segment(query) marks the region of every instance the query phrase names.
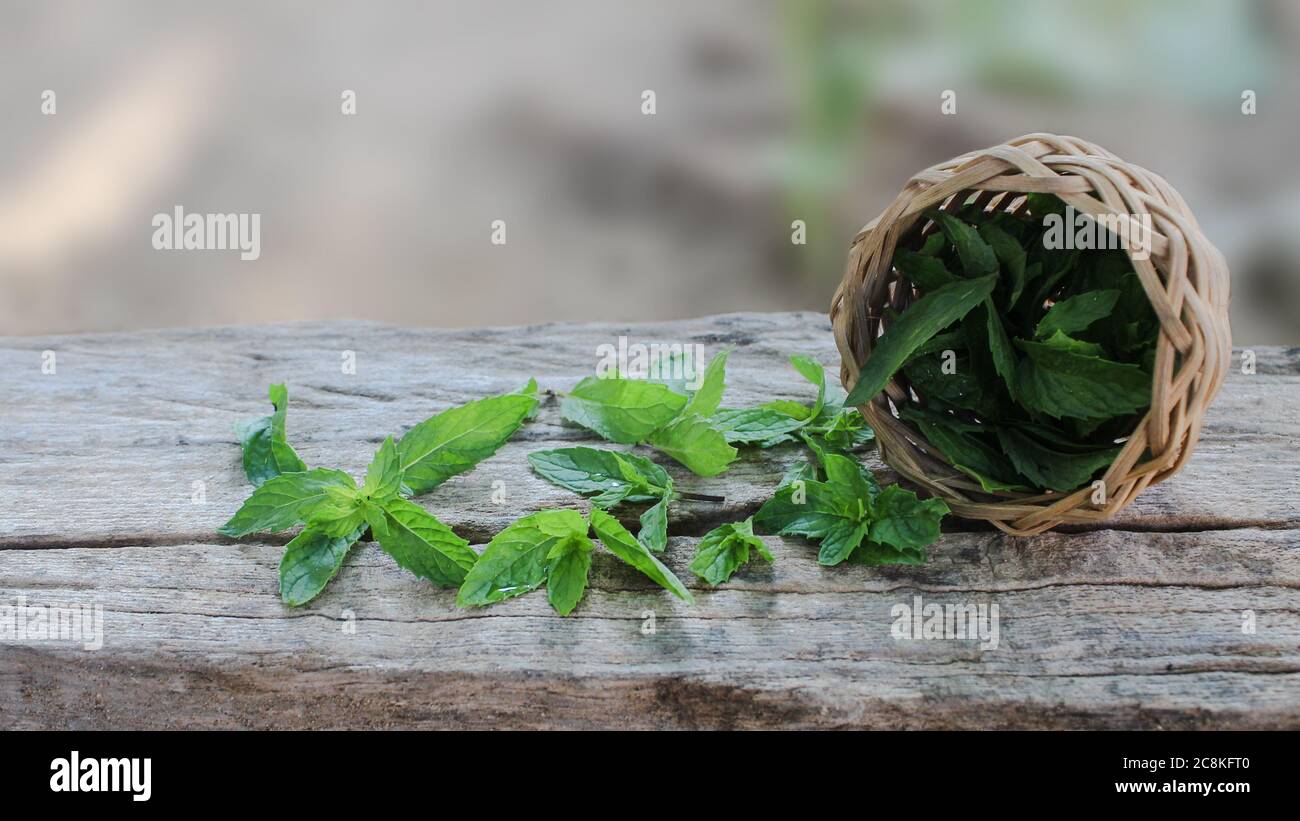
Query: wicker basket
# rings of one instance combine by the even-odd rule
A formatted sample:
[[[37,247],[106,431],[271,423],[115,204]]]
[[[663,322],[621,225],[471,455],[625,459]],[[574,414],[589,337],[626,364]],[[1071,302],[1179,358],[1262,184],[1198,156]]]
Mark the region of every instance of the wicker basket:
[[[845,276],[832,302],[830,316],[842,360],[841,379],[846,389],[852,388],[877,339],[889,325],[887,307],[901,312],[916,295],[890,264],[897,246],[919,243],[922,233],[934,230],[920,213],[933,208],[957,209],[973,194],[990,209],[1017,210],[1028,192],[1052,193],[1080,212],[1095,214],[1150,214],[1152,228],[1148,259],[1133,262],[1160,322],[1150,408],[1103,477],[1105,494],[1090,485],[1068,494],[988,493],[974,480],[952,467],[916,430],[896,417],[896,407],[914,398],[896,379],[861,410],[875,429],[882,459],[906,478],[944,499],[957,516],[988,521],[1012,535],[1032,535],[1065,523],[1088,523],[1103,520],[1128,505],[1143,488],[1168,478],[1184,465],[1197,441],[1207,407],[1219,389],[1229,366],[1231,347],[1228,315],[1229,275],[1224,257],[1207,241],[1184,200],[1164,179],[1081,139],[1034,133],[936,165],[914,176],[887,209],[852,240]]]

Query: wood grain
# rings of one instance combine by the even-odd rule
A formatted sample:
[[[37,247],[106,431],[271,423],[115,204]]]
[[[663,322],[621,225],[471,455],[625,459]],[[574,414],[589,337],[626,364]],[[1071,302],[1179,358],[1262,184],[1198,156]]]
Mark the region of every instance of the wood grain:
[[[1213,409],[1197,454],[1178,477],[1143,494],[1119,519],[1093,530],[1017,539],[956,522],[921,568],[818,567],[813,546],[798,540],[769,539],[777,562],[752,564],[721,589],[708,589],[686,571],[697,537],[715,523],[745,516],[768,496],[798,447],[749,452],[724,476],[705,480],[674,470],[682,489],[726,495],[725,504],[681,503],[674,508],[667,563],[697,592],[694,608],[672,598],[608,556],[597,556],[587,597],[568,619],[555,615],[539,594],[480,610],[457,610],[453,596],[405,573],[372,544],[356,549],[329,590],[307,607],[290,611],[279,604],[275,577],[283,540],[230,541],[213,533],[247,495],[232,422],[265,412],[266,383],[289,382],[289,437],[307,461],[362,473],[376,444],[446,406],[538,379],[544,389],[564,390],[595,367],[599,343],[630,340],[731,345],[727,405],[740,406],[776,397],[809,400],[812,390],[784,362],[788,352],[808,353],[833,367],[835,355],[826,318],[808,313],[733,315],[654,325],[598,325],[443,331],[345,323],[0,340],[6,387],[0,401],[0,605],[98,605],[104,612],[104,647],[90,651],[71,641],[0,642],[0,727],[1300,727],[1300,523],[1296,511],[1300,350],[1258,349],[1256,375],[1233,373]],[[591,439],[561,423],[553,403],[494,458],[418,500],[477,544],[526,511],[584,503],[530,475],[527,452]],[[894,638],[892,607],[924,603],[999,605],[999,642]],[[57,351],[57,373],[41,374],[41,351]],[[356,351],[357,374],[340,373],[340,353]],[[507,504],[491,502],[496,480],[504,482]],[[195,480],[204,482],[206,504],[192,504]]]

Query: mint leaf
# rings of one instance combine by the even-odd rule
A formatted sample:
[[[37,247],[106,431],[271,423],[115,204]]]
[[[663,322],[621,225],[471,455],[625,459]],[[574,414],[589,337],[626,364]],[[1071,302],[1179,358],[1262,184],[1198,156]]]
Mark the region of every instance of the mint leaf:
[[[1081,453],[1072,453],[1054,449],[1013,428],[998,427],[997,437],[1002,449],[1019,472],[1039,487],[1064,492],[1072,491],[1089,483],[1097,471],[1112,464],[1120,451],[1119,447],[1108,448]]]
[[[466,471],[493,454],[522,424],[538,405],[536,395],[513,393],[477,400],[447,410],[430,418],[410,429],[397,443],[402,479],[413,495],[426,493],[451,477]]]
[[[906,278],[923,291],[932,291],[959,280],[957,276],[950,273],[940,258],[930,255],[903,250],[894,256],[893,266]],[[931,239],[938,237],[942,244],[942,234],[934,234]]]
[[[1151,397],[1151,377],[1136,365],[1120,363],[1074,352],[1043,343],[1018,339],[1015,344],[1029,355],[1020,364],[1018,372],[1019,395],[1026,406],[1055,418],[1104,419],[1137,411],[1149,405]]]
[[[280,531],[305,521],[312,508],[327,499],[327,488],[338,486],[355,488],[355,482],[344,472],[323,468],[317,468],[305,472],[287,473],[268,480],[255,489],[232,518],[218,530],[222,535],[238,538],[257,531]]]
[[[840,408],[827,423],[819,425],[809,425],[807,432],[820,436],[823,444],[837,450],[846,452],[874,440],[875,436],[874,431],[856,408]]]
[[[940,211],[928,211],[924,215],[936,223],[954,246],[967,277],[979,278],[994,274],[998,271],[998,261],[993,248],[981,238],[977,230],[956,217]]]
[[[355,488],[344,485],[325,487],[325,498],[311,508],[305,519],[307,527],[330,537],[342,537],[357,528],[365,522],[364,504],[361,495]]]
[[[368,498],[379,499],[397,495],[402,486],[402,470],[396,444],[390,435],[384,442],[376,453],[367,471],[367,476],[360,492]]]
[[[636,538],[650,550],[655,553],[663,553],[667,546],[668,509],[671,493],[671,489],[663,498],[644,512],[640,518],[640,530]]]
[[[644,457],[630,453],[586,447],[573,447],[529,453],[528,459],[535,473],[554,484],[585,496],[596,496],[595,503],[607,509],[620,501],[641,502],[656,501],[667,493],[672,481],[664,469]]]
[[[901,552],[917,553],[924,559],[924,548],[938,540],[940,533],[940,519],[949,512],[949,508],[942,500],[935,498],[920,500],[915,493],[896,485],[891,485],[883,490],[875,500],[873,508],[869,534],[870,541],[891,546]]]
[[[794,368],[806,379],[818,388],[818,394],[813,406],[809,409],[807,419],[815,419],[821,411],[825,402],[826,390],[825,371],[821,364],[808,357],[800,355],[792,355],[789,359]]]
[[[243,452],[243,468],[248,479],[255,487],[280,474],[305,471],[307,467],[286,440],[285,425],[288,397],[287,390],[283,384],[272,384],[268,392],[274,411],[269,415],[237,423],[236,428]]]
[[[715,586],[725,583],[742,566],[749,562],[751,548],[770,563],[774,559],[762,540],[753,534],[753,522],[752,517],[741,522],[724,524],[710,531],[699,541],[696,554],[690,565],[690,570],[706,582]]]
[[[587,524],[578,512],[570,510],[546,510],[518,519],[491,540],[478,560],[465,575],[457,597],[457,606],[481,606],[526,593],[542,585],[546,580],[552,550],[565,539],[586,538]]]
[[[879,341],[860,373],[857,381],[844,404],[851,406],[862,406],[875,397],[913,352],[938,332],[965,315],[991,293],[997,281],[995,274],[978,279],[959,281],[930,292],[910,305],[899,317]]]
[[[928,411],[910,405],[902,408],[901,417],[915,424],[923,437],[955,468],[977,480],[986,492],[1029,489],[1018,481],[1013,467],[1007,459],[984,438],[989,432],[986,426],[965,423],[954,417]]]
[[[705,418],[715,412],[720,404],[725,388],[725,366],[730,351],[724,349],[712,358],[706,369],[700,387],[689,400],[680,415],[696,414]]]
[[[350,548],[361,536],[365,528],[360,527],[342,536],[330,536],[308,528],[288,543],[279,566],[280,590],[283,603],[289,606],[301,606],[316,597],[337,573]]]
[[[607,440],[624,444],[637,444],[679,415],[687,403],[688,399],[660,383],[616,377],[586,377],[561,401],[561,414],[565,419],[592,430]]]
[[[1067,334],[1083,330],[1098,320],[1110,315],[1120,295],[1120,290],[1098,290],[1075,295],[1055,303],[1038,323],[1035,334],[1038,339],[1050,337],[1058,331]]]
[[[657,559],[644,545],[639,542],[612,516],[598,509],[593,509],[590,514],[591,526],[602,543],[610,552],[686,602],[694,603],[693,596],[674,574]]]
[[[383,533],[375,533],[382,549],[406,570],[437,585],[452,587],[460,585],[470,568],[474,567],[477,557],[466,541],[418,504],[398,497],[392,497],[381,503],[384,516]]]
[[[763,532],[779,535],[803,536],[812,539],[821,539],[844,521],[855,522],[863,512],[859,507],[857,499],[825,482],[806,480],[799,480],[778,489],[773,497],[766,502],[753,517],[754,526]]]
[[[725,435],[700,416],[693,414],[676,418],[664,427],[653,432],[648,438],[648,443],[674,459],[698,475],[707,477],[717,475],[726,469],[737,457],[738,449],[728,444]]]
[[[784,435],[800,428],[805,424],[806,418],[798,418],[782,411],[766,407],[743,409],[723,409],[716,412],[709,420],[723,435],[728,444],[734,444],[768,446]],[[799,407],[802,412],[807,413],[807,408]]]
[[[998,260],[1011,278],[1011,290],[1006,302],[1007,310],[1011,309],[1018,300],[1027,281],[1026,276],[1027,255],[1020,242],[995,223],[987,222],[979,226],[978,232],[993,250]]]
[[[549,604],[561,615],[568,615],[583,597],[588,582],[593,544],[585,535],[579,536],[568,536],[557,542],[548,555],[546,586]]]

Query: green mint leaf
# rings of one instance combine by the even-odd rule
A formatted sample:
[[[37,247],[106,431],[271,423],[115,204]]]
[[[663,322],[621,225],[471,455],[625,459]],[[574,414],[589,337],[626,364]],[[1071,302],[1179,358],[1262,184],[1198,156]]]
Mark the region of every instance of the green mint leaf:
[[[760,405],[758,409],[771,410],[801,421],[807,421],[812,419],[812,414],[809,407],[791,400],[774,400]]]
[[[491,540],[478,560],[465,575],[457,597],[457,606],[482,606],[534,590],[546,581],[551,552],[558,543],[567,539],[585,537],[588,526],[580,514],[572,510],[545,510],[518,519]]]
[[[1027,281],[1026,276],[1027,255],[1021,243],[994,222],[984,222],[978,229],[979,234],[993,250],[997,259],[1010,276],[1011,289],[1007,301],[1007,310],[1011,309],[1018,300]]]
[[[451,477],[466,471],[493,454],[517,430],[536,407],[538,401],[534,395],[516,393],[485,398],[451,408],[420,423],[407,432],[397,444],[403,480],[414,496],[426,493]]]
[[[875,436],[874,431],[856,408],[842,408],[831,418],[830,423],[810,431],[819,435],[825,445],[844,453],[874,440]]]
[[[817,465],[808,459],[791,465],[784,474],[778,486],[778,490],[785,488],[799,482],[820,481],[822,477]]]
[[[725,366],[730,350],[723,350],[714,356],[705,370],[700,388],[694,393],[681,413],[683,415],[696,414],[703,417],[709,416],[715,412],[720,404],[725,388]]]
[[[826,384],[825,371],[821,364],[811,358],[800,355],[792,355],[789,360],[796,370],[806,379],[818,388],[817,398],[813,406],[809,409],[807,418],[811,420],[816,418],[824,406],[826,394]]]
[[[743,409],[721,409],[708,419],[716,429],[721,431],[728,444],[759,445],[766,446],[785,434],[791,433],[804,425],[807,419],[792,416],[782,411],[766,407]],[[807,413],[807,408],[798,406],[802,412]]]
[[[708,477],[721,473],[737,458],[738,450],[728,443],[724,434],[700,416],[692,414],[678,417],[662,428],[653,432],[648,438],[648,443],[674,459],[698,475]]]
[[[688,399],[660,383],[616,377],[586,377],[561,401],[561,414],[565,419],[592,430],[607,440],[624,444],[639,443],[679,415],[687,403]]]
[[[1014,468],[1001,452],[985,441],[986,427],[964,423],[952,417],[922,410],[913,406],[905,406],[901,413],[902,418],[915,424],[923,437],[934,448],[956,469],[977,480],[986,492],[996,492],[1014,490],[1028,490],[1017,478]]]
[[[827,483],[807,479],[778,488],[773,497],[766,502],[753,517],[754,526],[763,532],[771,534],[801,536],[812,539],[821,539],[844,520],[855,521],[861,516],[857,500]]]
[[[937,256],[943,253],[948,247],[948,243],[946,238],[940,230],[927,235],[918,253],[930,256]]]
[[[361,508],[363,516],[370,528],[372,540],[382,541],[389,538],[389,518],[385,509],[372,501],[363,501]]]
[[[1028,356],[1020,362],[1018,374],[1018,395],[1027,407],[1055,418],[1104,419],[1137,411],[1150,404],[1152,386],[1151,377],[1138,366],[1085,355],[1051,345],[1018,339],[1016,343]]]
[[[310,601],[318,595],[337,573],[350,548],[358,541],[366,528],[362,526],[342,536],[331,536],[309,528],[305,529],[286,545],[286,549],[279,566],[279,583],[282,601],[286,606],[300,606]]]
[[[997,281],[995,274],[978,279],[959,281],[928,293],[909,306],[881,338],[862,370],[857,381],[844,404],[851,406],[862,406],[875,397],[914,351],[937,333],[955,321],[963,317],[990,294]]]
[[[997,437],[1003,451],[1018,471],[1035,486],[1063,492],[1072,491],[1089,483],[1097,471],[1110,465],[1121,451],[1118,447],[1108,448],[1081,453],[1072,453],[1054,449],[1013,428],[998,427]]]
[[[243,466],[248,480],[256,487],[268,480],[283,473],[302,472],[308,468],[286,440],[285,425],[288,397],[287,390],[283,384],[272,384],[267,392],[274,409],[272,414],[238,423],[236,427],[243,451]]]
[[[841,491],[856,499],[872,500],[882,491],[874,476],[851,457],[821,449],[814,441],[806,440],[823,465],[827,483],[841,487]]]
[[[402,485],[402,470],[396,444],[390,435],[378,449],[368,469],[361,493],[372,499],[380,499],[397,495]]]
[[[940,521],[950,510],[941,499],[934,498],[919,500],[915,493],[896,485],[891,485],[883,490],[874,502],[869,537],[874,542],[891,546],[900,551],[918,553],[924,558],[924,548],[938,540],[940,533]]]
[[[643,502],[656,501],[667,493],[671,483],[669,476],[660,466],[636,454],[586,447],[573,447],[529,453],[528,459],[535,473],[550,482],[584,496],[593,496],[600,507],[611,507],[620,501]]]
[[[835,523],[822,538],[818,554],[818,563],[824,566],[834,566],[846,560],[862,542],[872,524],[868,521],[840,520]]]
[[[996,396],[990,389],[986,380],[980,377],[969,356],[958,356],[955,361],[955,371],[946,372],[942,356],[931,355],[909,361],[902,370],[911,384],[932,405],[970,410],[975,412],[985,419],[994,419],[1000,416],[999,404]]]
[[[638,541],[612,516],[598,509],[593,509],[590,514],[591,526],[602,543],[610,552],[686,602],[694,603],[692,594],[671,571],[665,566],[642,544]]]
[[[655,553],[661,553],[665,551],[667,544],[668,509],[671,494],[666,494],[661,500],[647,509],[640,517],[640,530],[636,538],[650,550]]]
[[[1056,329],[1051,336],[1041,341],[1050,347],[1086,356],[1105,358],[1105,351],[1102,345],[1073,338],[1067,335],[1062,331]]]
[[[1016,380],[1018,361],[1010,338],[991,298],[986,298],[982,306],[975,310],[982,310],[993,364],[996,371],[1002,378],[1012,398],[1016,396]]]
[[[308,471],[284,474],[268,480],[255,489],[232,518],[218,530],[228,537],[238,538],[254,532],[283,530],[305,521],[312,508],[327,499],[327,488],[340,485],[355,489],[355,482],[344,472],[324,468],[317,468]]]
[[[1120,290],[1100,290],[1079,294],[1062,300],[1051,307],[1037,325],[1035,336],[1040,340],[1052,336],[1057,332],[1068,334],[1083,330],[1098,320],[1110,315],[1120,295]]]
[[[356,488],[340,485],[325,488],[325,499],[312,507],[306,518],[307,527],[329,537],[343,537],[364,523],[365,517],[362,501]]]
[[[383,522],[380,526],[384,532],[375,532],[381,547],[404,569],[439,586],[452,587],[460,585],[469,569],[475,565],[477,557],[466,541],[418,504],[395,496],[383,501],[382,507],[371,505],[372,509],[383,510]]]
[[[906,278],[923,291],[932,291],[959,280],[957,276],[950,273],[940,258],[923,253],[917,253],[904,250],[895,255],[893,266]],[[930,238],[939,237],[942,244],[942,234],[935,234]]]
[[[548,555],[546,587],[549,604],[561,615],[565,616],[572,612],[585,593],[591,564],[591,554],[594,546],[590,539],[583,535],[566,537],[556,543]]]
[[[516,393],[534,400],[534,404],[532,408],[525,416],[525,421],[531,421],[536,418],[539,410],[540,404],[538,400],[538,384],[534,378],[530,378],[528,382]]]
[[[976,229],[956,217],[940,211],[929,211],[924,215],[937,224],[954,247],[967,277],[980,278],[995,274],[998,270],[998,261],[994,249],[982,238]]]
[[[754,535],[752,517],[741,522],[724,524],[710,531],[699,542],[696,554],[690,565],[690,570],[712,586],[726,583],[738,569],[749,562],[751,548],[770,563],[773,559],[762,539]]]

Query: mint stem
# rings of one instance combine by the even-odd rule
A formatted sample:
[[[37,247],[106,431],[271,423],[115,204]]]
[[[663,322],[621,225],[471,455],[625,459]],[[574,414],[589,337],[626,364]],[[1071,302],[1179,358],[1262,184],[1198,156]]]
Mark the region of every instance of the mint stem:
[[[679,491],[678,494],[681,499],[692,501],[719,503],[726,501],[724,496],[685,492]]]

